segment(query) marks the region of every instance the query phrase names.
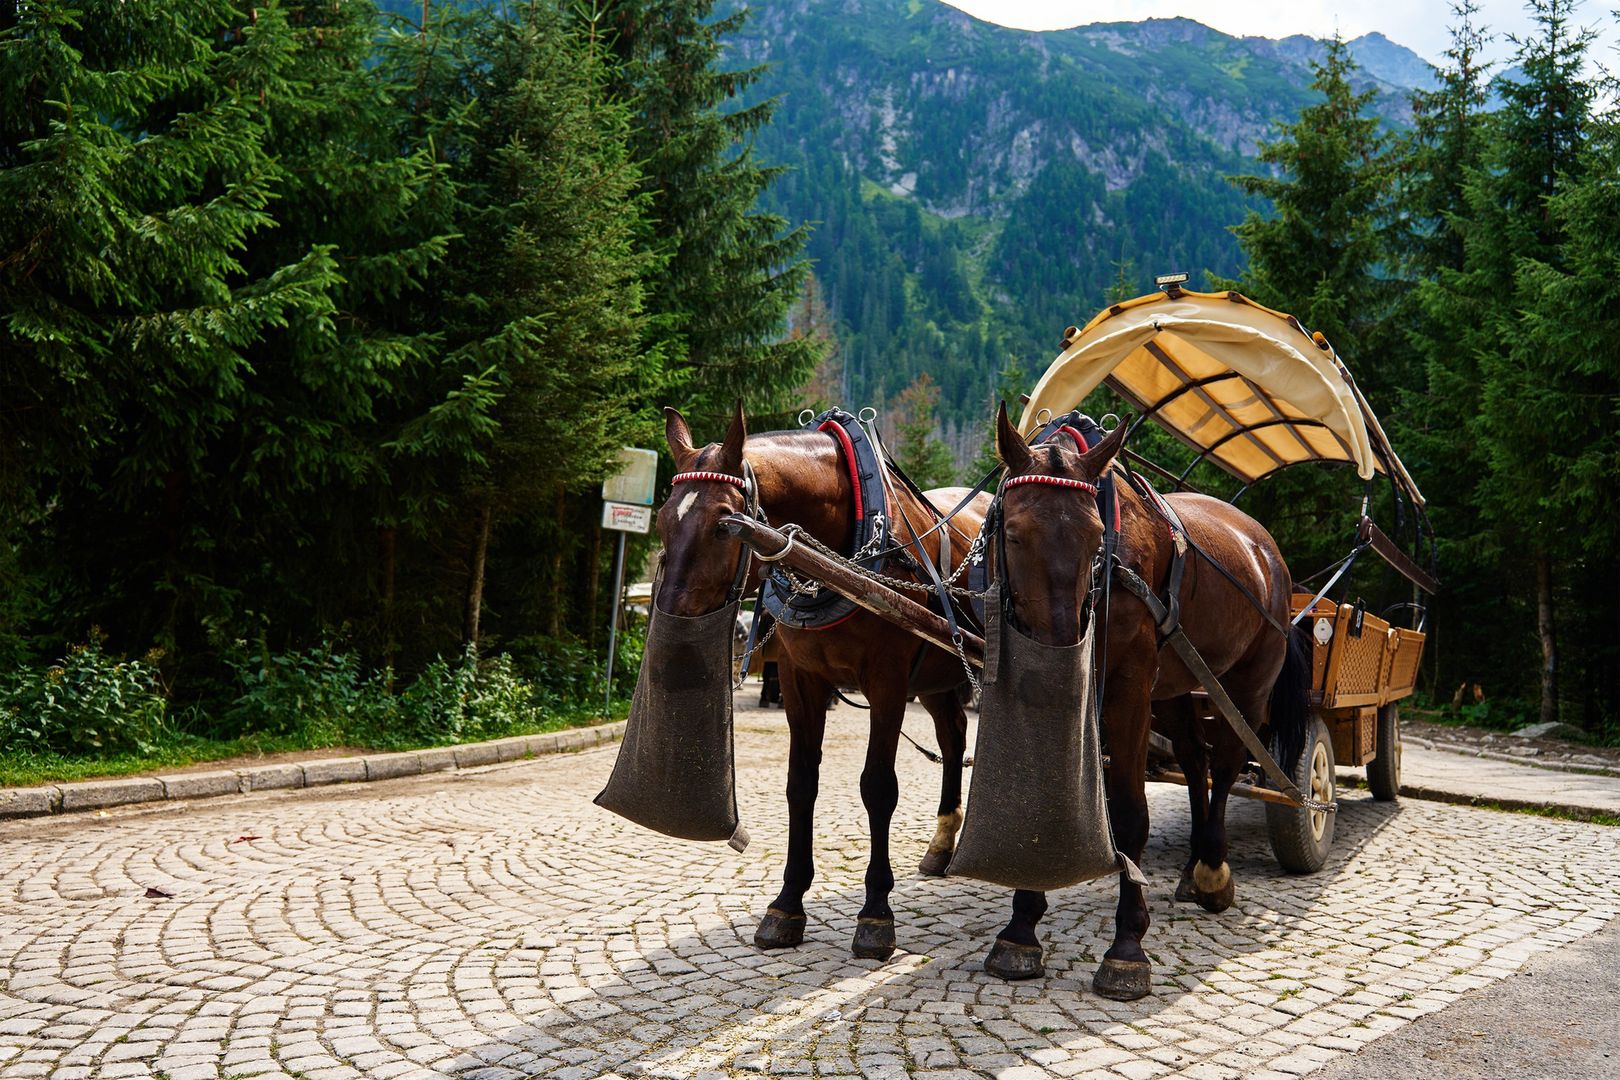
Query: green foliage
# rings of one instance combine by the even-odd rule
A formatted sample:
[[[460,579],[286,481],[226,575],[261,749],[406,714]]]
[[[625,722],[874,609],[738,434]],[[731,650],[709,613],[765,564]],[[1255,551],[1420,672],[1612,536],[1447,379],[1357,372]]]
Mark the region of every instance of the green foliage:
[[[54,665],[41,669],[22,668],[0,671],[0,744],[10,752],[29,751],[68,754],[111,754],[127,750],[146,750],[163,736],[168,726],[168,707],[157,668],[150,661],[117,659],[104,651],[104,638],[97,631],[86,644],[76,645]]]
[[[201,703],[221,733],[250,727],[269,739],[378,728],[376,670],[398,670],[401,682],[472,643],[488,658],[509,642],[546,640],[565,661],[556,680],[578,698],[593,697],[612,545],[602,541],[596,488],[621,444],[654,445],[656,406],[692,393],[715,402],[764,364],[780,393],[800,381],[825,338],[783,335],[785,308],[802,273],[802,233],[755,206],[776,173],[751,162],[746,147],[769,108],[731,109],[748,76],[724,71],[723,39],[739,22],[710,20],[708,5],[651,5],[639,37],[573,5],[420,4],[276,0],[242,11],[216,0],[48,2],[0,7],[0,373],[0,660],[25,664],[60,651],[77,626],[115,627],[111,649],[165,648],[164,677],[186,705]],[[232,641],[258,639],[249,688],[230,700]]]
[[[1380,388],[1395,381],[1385,369],[1392,361],[1379,350],[1379,334],[1393,294],[1381,270],[1391,177],[1387,139],[1372,108],[1373,91],[1354,92],[1350,81],[1356,66],[1344,41],[1337,36],[1328,43],[1325,60],[1313,66],[1319,101],[1303,109],[1297,122],[1279,125],[1279,137],[1260,148],[1259,161],[1273,167],[1273,173],[1235,177],[1234,182],[1246,193],[1264,198],[1272,209],[1268,214],[1253,212],[1234,231],[1249,260],[1241,281],[1244,293],[1269,306],[1293,314],[1311,329],[1323,333],[1344,355],[1355,358],[1359,378],[1376,398]]]
[[[334,651],[329,642],[302,652],[276,653],[261,639],[253,654],[227,657],[240,692],[224,716],[224,729],[233,734],[253,734],[273,737],[297,735],[312,742],[341,740],[347,733],[380,730],[388,712],[385,674],[366,672],[356,655]]]
[[[723,39],[740,31],[749,16],[746,7],[715,17],[715,0],[606,0],[592,11],[591,30],[605,39],[617,60],[609,86],[636,111],[629,135],[630,156],[643,164],[642,192],[649,197],[650,248],[665,262],[661,272],[648,281],[646,304],[650,318],[642,339],[645,352],[665,358],[673,398],[699,418],[723,416],[737,397],[745,400],[754,414],[785,413],[798,404],[794,392],[808,379],[819,358],[814,338],[781,336],[781,325],[810,265],[800,257],[809,230],[756,207],[757,200],[781,173],[755,159],[753,139],[770,120],[775,103],[763,99],[740,105],[733,101],[760,78],[761,68],[732,68]]]
[[[940,442],[935,433],[935,412],[940,392],[927,374],[922,374],[901,393],[896,403],[899,414],[895,455],[898,464],[920,488],[925,490],[946,486],[954,482],[954,462],[948,449]]]

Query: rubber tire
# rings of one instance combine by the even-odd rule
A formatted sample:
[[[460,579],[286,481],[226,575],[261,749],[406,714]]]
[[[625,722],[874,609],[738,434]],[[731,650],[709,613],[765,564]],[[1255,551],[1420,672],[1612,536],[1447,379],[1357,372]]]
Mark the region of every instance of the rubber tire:
[[[1401,763],[1399,710],[1396,702],[1390,702],[1379,709],[1377,716],[1375,749],[1377,755],[1365,766],[1368,786],[1376,801],[1394,801],[1399,796]]]
[[[1313,811],[1267,802],[1266,809],[1269,837],[1273,851],[1283,869],[1293,873],[1313,873],[1321,869],[1332,846],[1335,814],[1324,812],[1320,837],[1315,832],[1312,825]],[[1325,756],[1325,774],[1322,778],[1330,802],[1336,795],[1335,765],[1331,735],[1320,718],[1313,715],[1307,730],[1303,749],[1289,776],[1302,792],[1311,794],[1313,761],[1321,769],[1320,753]]]

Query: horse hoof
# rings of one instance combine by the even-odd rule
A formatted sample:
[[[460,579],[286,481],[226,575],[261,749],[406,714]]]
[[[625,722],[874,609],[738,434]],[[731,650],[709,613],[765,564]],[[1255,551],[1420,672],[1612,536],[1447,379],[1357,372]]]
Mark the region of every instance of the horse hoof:
[[[984,963],[986,972],[1008,981],[1015,981],[1036,978],[1044,975],[1043,950],[1039,944],[1032,945],[1015,943],[997,937]]]
[[[1094,976],[1093,989],[1100,996],[1111,1000],[1122,1001],[1136,1000],[1149,995],[1151,987],[1151,965],[1145,961],[1128,961],[1105,958]]]
[[[754,941],[757,947],[768,950],[797,946],[803,942],[807,918],[803,914],[793,915],[770,907],[756,930]]]
[[[946,876],[948,866],[953,856],[953,851],[930,851],[925,854],[920,863],[919,870],[923,875],[939,877]]]
[[[1218,914],[1227,910],[1233,905],[1235,894],[1235,888],[1234,881],[1229,877],[1225,885],[1221,888],[1213,892],[1206,892],[1195,889],[1195,898],[1197,902],[1205,911]]]
[[[896,939],[893,919],[859,918],[853,944],[853,954],[856,958],[886,960],[893,954],[896,948]]]
[[[1174,896],[1174,902],[1181,903],[1194,902],[1197,898],[1197,892],[1191,868],[1187,868],[1183,871],[1176,888]]]

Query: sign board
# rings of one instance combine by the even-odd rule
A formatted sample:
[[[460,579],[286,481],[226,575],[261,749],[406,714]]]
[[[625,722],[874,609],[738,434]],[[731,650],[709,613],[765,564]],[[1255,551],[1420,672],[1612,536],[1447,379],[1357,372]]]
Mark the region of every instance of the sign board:
[[[653,505],[658,461],[657,453],[653,450],[636,448],[622,448],[618,454],[620,465],[618,471],[603,483],[602,496],[606,502],[649,507]],[[645,526],[633,531],[648,531]],[[608,522],[604,515],[604,526]]]
[[[603,508],[602,526],[608,529],[629,532],[648,533],[652,519],[651,507],[619,502],[605,502]]]

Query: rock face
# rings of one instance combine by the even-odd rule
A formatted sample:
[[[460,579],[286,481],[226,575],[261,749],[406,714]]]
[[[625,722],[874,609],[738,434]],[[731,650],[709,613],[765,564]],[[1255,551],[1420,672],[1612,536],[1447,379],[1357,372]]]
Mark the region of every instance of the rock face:
[[[1207,273],[1229,278],[1240,274],[1244,258],[1229,228],[1265,206],[1239,193],[1227,177],[1263,169],[1253,155],[1312,99],[1310,63],[1324,52],[1317,40],[1235,38],[1185,18],[1101,24],[1060,31],[1030,32],[990,25],[935,0],[763,0],[730,42],[730,67],[765,65],[749,99],[777,98],[774,120],[757,134],[756,153],[789,169],[767,198],[789,220],[816,223],[808,249],[841,345],[837,380],[851,405],[890,400],[921,373],[940,387],[943,427],[982,430],[984,401],[1012,355],[1030,375],[1043,368],[1063,326],[1088,319],[1113,287],[1146,292],[1155,273],[1186,269],[1201,286]],[[1354,43],[1378,60],[1377,75],[1365,76],[1379,111],[1397,126],[1408,116],[1404,90],[1389,79],[1413,79],[1420,60],[1381,37]]]

